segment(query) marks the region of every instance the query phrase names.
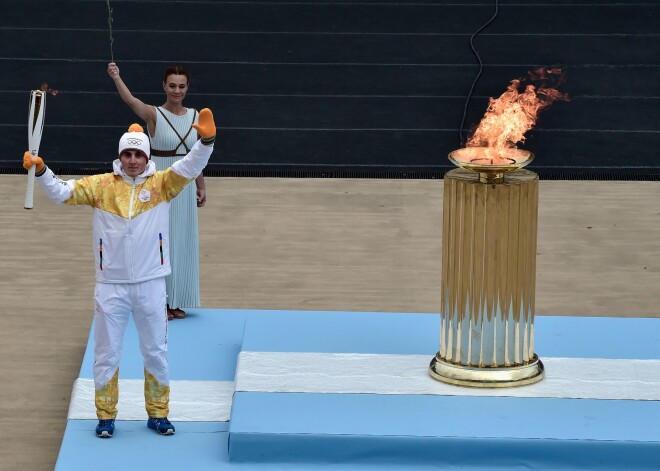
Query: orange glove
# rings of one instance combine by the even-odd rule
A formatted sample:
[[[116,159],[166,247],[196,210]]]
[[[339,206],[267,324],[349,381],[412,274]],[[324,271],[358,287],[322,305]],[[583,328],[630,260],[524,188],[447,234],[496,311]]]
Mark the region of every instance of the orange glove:
[[[27,171],[34,165],[36,165],[36,173],[40,173],[44,166],[44,162],[42,158],[38,156],[32,156],[29,151],[25,151],[23,158],[23,166]]]
[[[216,133],[216,128],[213,116],[213,114],[209,108],[205,108],[200,111],[199,116],[198,124],[193,124],[193,126],[202,138],[202,141],[206,143],[210,142],[215,137]]]

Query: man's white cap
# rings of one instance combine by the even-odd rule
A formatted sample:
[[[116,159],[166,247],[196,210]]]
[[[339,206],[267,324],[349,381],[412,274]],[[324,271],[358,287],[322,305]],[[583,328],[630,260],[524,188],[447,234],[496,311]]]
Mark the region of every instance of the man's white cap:
[[[144,132],[143,128],[138,124],[132,124],[127,131],[120,139],[118,149],[118,153],[119,157],[125,150],[140,150],[146,155],[149,160],[150,156],[150,144],[148,136]]]

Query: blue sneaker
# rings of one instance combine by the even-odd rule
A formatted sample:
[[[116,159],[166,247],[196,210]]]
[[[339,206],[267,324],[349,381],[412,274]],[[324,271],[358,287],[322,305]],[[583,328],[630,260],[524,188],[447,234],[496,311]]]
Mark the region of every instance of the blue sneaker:
[[[96,433],[97,437],[104,438],[110,438],[113,436],[115,425],[114,426],[115,419],[111,419],[109,420],[100,420],[96,428]]]
[[[154,418],[150,417],[147,422],[148,428],[155,430],[162,435],[173,435],[175,432],[175,428],[167,418],[168,417],[162,418]]]

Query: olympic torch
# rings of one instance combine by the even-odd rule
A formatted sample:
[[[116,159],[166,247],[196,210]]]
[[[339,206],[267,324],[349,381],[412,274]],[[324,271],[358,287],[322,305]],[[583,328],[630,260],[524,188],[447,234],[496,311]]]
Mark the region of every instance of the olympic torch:
[[[29,151],[32,156],[38,155],[44,124],[46,104],[46,97],[49,92],[54,96],[58,93],[58,90],[48,88],[48,83],[43,83],[39,90],[32,90],[30,95],[28,121],[28,145]],[[26,194],[24,205],[24,209],[33,209],[33,204],[35,173],[35,165],[28,170],[28,176]]]

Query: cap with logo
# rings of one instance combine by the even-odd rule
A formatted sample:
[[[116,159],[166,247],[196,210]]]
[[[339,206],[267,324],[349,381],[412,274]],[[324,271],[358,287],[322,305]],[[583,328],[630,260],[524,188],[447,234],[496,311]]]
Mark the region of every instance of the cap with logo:
[[[129,128],[127,132],[123,134],[119,141],[118,152],[119,157],[126,150],[137,150],[141,151],[146,155],[149,160],[150,156],[150,144],[148,136],[144,132],[143,128],[138,124],[133,124]]]

